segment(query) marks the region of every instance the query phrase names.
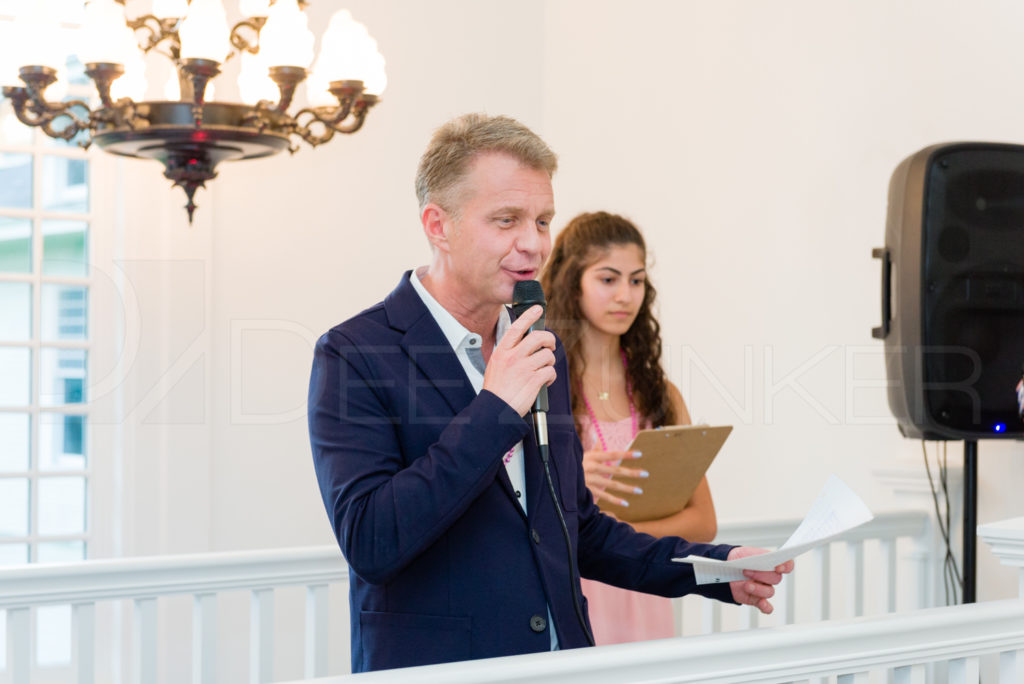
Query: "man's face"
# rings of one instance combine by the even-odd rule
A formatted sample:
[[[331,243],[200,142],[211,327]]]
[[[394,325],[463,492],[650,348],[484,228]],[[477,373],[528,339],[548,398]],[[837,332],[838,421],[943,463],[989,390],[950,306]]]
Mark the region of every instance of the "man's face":
[[[492,152],[477,155],[463,183],[458,219],[453,220],[448,232],[450,267],[464,295],[482,306],[510,303],[516,281],[536,279],[551,249],[550,222],[555,212],[551,180],[547,172],[527,167],[508,154]]]

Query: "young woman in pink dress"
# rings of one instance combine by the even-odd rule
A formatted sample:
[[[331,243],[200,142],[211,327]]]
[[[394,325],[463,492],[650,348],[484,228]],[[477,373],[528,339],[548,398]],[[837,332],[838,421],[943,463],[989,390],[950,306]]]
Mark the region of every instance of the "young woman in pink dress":
[[[690,416],[678,388],[666,379],[661,363],[660,327],[652,311],[656,293],[646,274],[646,247],[640,231],[624,217],[597,211],[576,216],[560,231],[541,279],[547,298],[547,326],[558,334],[566,348],[573,391],[573,409],[584,450],[583,465],[587,485],[597,502],[624,503],[619,493],[631,491],[633,487],[608,479],[613,475],[645,477],[642,455],[624,451],[640,428],[690,424]],[[582,580],[597,645],[672,637],[675,633],[671,599],[624,590],[595,581]],[[716,534],[717,524],[710,490],[704,478],[683,510],[666,518],[630,523],[639,531],[655,536],[678,535],[692,541],[710,542]]]

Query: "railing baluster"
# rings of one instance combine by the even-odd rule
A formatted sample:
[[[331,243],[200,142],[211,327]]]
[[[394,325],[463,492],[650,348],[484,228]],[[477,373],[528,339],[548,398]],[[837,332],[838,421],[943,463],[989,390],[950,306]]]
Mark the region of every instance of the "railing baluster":
[[[675,637],[681,637],[685,635],[685,631],[683,599],[679,597],[672,600],[673,611],[674,633]]]
[[[263,684],[273,679],[274,644],[274,589],[256,589],[251,592],[250,605],[250,674],[249,679],[251,684]]]
[[[305,638],[305,678],[311,678],[326,676],[328,661],[328,585],[312,585],[307,587],[306,595]]]
[[[979,657],[966,657],[951,659],[948,664],[948,674],[947,681],[951,684],[978,684],[980,674],[979,661]]]
[[[93,684],[95,677],[95,603],[87,603],[73,604],[72,609],[72,667],[76,674],[76,684]]]
[[[31,677],[31,651],[30,608],[8,608],[7,613],[7,664],[9,681],[13,684],[29,684]]]
[[[814,621],[820,621],[830,619],[830,545],[826,544],[811,550],[813,562],[812,575],[817,584],[814,594],[814,604],[813,609]]]
[[[897,667],[893,669],[893,684],[924,684],[927,680],[926,675],[927,673],[926,666],[922,664],[915,664],[911,665]]]
[[[739,619],[739,629],[744,630],[755,628],[758,612],[753,606],[742,606],[740,610]]]
[[[846,580],[847,586],[852,589],[847,594],[849,601],[847,607],[849,613],[848,617],[858,617],[864,615],[864,598],[865,590],[864,567],[864,545],[862,541],[847,542],[849,569],[849,576]]]
[[[209,684],[216,681],[216,594],[195,594],[193,604],[193,631],[192,635],[193,647],[192,657],[193,673],[193,683],[198,684]]]
[[[999,684],[1017,684],[1024,680],[1024,669],[1022,661],[1024,658],[1024,651],[1014,650],[1001,652],[999,658]]]
[[[897,556],[896,539],[882,539],[880,548],[881,554],[881,561],[879,569],[881,576],[880,580],[885,592],[885,600],[886,612],[895,612],[897,596]],[[919,596],[917,600],[921,600],[924,596]]]
[[[784,579],[779,586],[783,594],[782,598],[779,599],[779,603],[784,612],[780,617],[781,624],[794,624],[796,620],[796,591],[795,578],[791,575]]]
[[[715,601],[706,600],[701,602],[701,634],[719,633],[722,628],[722,613],[720,604]]]
[[[133,601],[133,642],[132,669],[134,682],[155,682],[157,677],[157,602],[155,598],[138,598]]]

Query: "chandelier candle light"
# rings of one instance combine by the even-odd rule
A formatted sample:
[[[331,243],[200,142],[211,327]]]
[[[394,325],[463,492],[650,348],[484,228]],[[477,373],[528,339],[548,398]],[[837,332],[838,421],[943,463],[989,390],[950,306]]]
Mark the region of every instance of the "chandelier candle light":
[[[238,7],[244,19],[230,29],[222,0],[153,0],[151,13],[126,20],[124,0],[88,0],[85,4],[84,40],[77,53],[96,89],[98,101],[46,99],[46,90],[57,81],[65,55],[43,51],[29,29],[41,22],[39,17],[6,26],[12,39],[20,36],[24,49],[8,49],[0,59],[0,84],[21,123],[40,128],[46,135],[71,141],[80,135],[83,148],[93,143],[112,154],[158,160],[165,166],[165,176],[187,193],[190,224],[195,210],[194,193],[215,176],[220,161],[257,158],[299,149],[292,139],[303,139],[313,147],[330,141],[336,133],[354,133],[362,127],[369,109],[377,103],[386,85],[385,63],[372,36],[343,9],[331,17],[318,57],[312,68],[314,38],[303,10],[308,3],[291,0],[239,0]],[[172,60],[176,71],[165,100],[145,100],[146,83],[144,56],[152,50]],[[224,62],[240,55],[238,87],[242,103],[217,102],[207,95]],[[292,115],[288,113],[298,85],[305,81],[309,105]]]

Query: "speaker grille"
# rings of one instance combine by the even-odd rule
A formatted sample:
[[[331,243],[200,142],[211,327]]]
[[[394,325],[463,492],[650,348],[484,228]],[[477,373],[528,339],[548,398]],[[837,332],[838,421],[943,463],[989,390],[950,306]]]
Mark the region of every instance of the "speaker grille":
[[[960,432],[987,435],[1000,423],[1010,432],[1024,433],[1024,427],[1019,419],[1014,389],[1024,362],[1024,148],[952,146],[934,153],[927,169],[922,236],[921,301],[923,392],[926,413],[936,425]]]

